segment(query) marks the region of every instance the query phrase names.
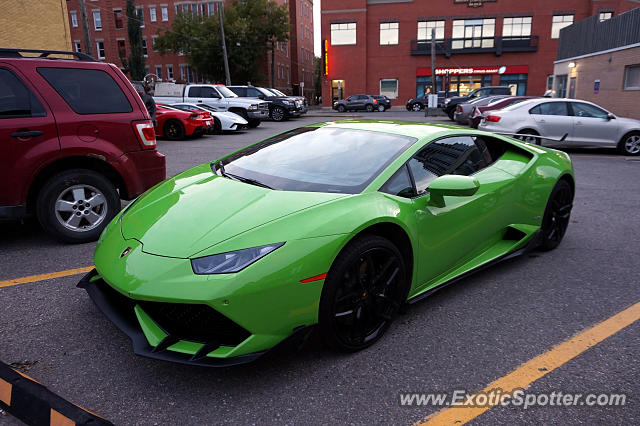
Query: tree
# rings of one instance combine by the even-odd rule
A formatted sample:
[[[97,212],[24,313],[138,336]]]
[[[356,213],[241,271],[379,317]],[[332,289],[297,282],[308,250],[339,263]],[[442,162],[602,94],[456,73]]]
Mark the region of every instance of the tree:
[[[234,83],[263,82],[265,77],[260,71],[259,63],[264,59],[268,49],[274,50],[276,41],[284,41],[288,39],[289,26],[287,5],[279,6],[274,2],[269,0],[231,0],[225,4],[223,14],[224,26],[231,77]],[[224,73],[218,15],[207,17],[189,14],[184,15],[178,14],[174,20],[170,29],[160,32],[155,46],[161,53],[174,52],[181,52],[186,55],[190,67],[200,75],[215,81],[224,81]]]
[[[314,101],[317,105],[319,99],[322,95],[322,72],[323,72],[322,68],[323,62],[322,58],[318,57],[314,57],[315,86]]]
[[[127,27],[130,49],[129,59],[121,58],[126,73],[128,72],[132,80],[143,80],[145,76],[145,62],[142,43],[142,33],[140,27],[141,23],[135,5],[134,0],[127,0],[126,5]]]

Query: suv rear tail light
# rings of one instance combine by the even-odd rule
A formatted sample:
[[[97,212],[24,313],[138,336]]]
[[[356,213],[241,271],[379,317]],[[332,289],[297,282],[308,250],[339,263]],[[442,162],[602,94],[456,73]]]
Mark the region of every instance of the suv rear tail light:
[[[135,133],[140,144],[143,149],[156,149],[156,137],[153,122],[150,120],[144,120],[142,121],[133,121],[132,124]]]
[[[501,118],[500,116],[490,115],[486,117],[486,121],[493,122],[499,122]]]

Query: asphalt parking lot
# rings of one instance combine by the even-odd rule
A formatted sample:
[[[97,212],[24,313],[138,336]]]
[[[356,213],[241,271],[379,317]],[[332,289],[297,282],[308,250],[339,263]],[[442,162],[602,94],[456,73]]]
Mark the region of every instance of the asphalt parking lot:
[[[82,275],[44,275],[91,266],[95,244],[63,245],[50,240],[33,221],[0,223],[0,360],[16,367],[65,398],[117,424],[413,424],[441,410],[435,406],[404,407],[399,404],[399,392],[449,392],[461,389],[473,394],[562,342],[640,301],[638,259],[640,162],[603,150],[571,151],[576,177],[576,194],[570,226],[560,247],[548,253],[535,252],[492,267],[463,280],[406,309],[383,339],[371,348],[355,354],[336,354],[312,339],[299,353],[284,353],[248,365],[225,369],[211,369],[171,364],[134,356],[128,339],[98,311],[85,292],[75,287]],[[624,407],[496,407],[467,420],[474,424],[640,424],[640,362],[640,321],[607,334],[590,348],[549,369],[527,389],[532,392],[623,393],[628,397]],[[312,112],[305,117],[280,123],[265,122],[256,130],[177,142],[160,141],[157,148],[167,155],[167,176],[236,150],[252,142],[304,124],[333,119]],[[400,110],[360,115],[364,118],[446,121]],[[43,276],[18,284],[14,280],[35,275]],[[0,416],[0,424],[17,422],[9,416]],[[519,377],[524,387],[529,379]]]

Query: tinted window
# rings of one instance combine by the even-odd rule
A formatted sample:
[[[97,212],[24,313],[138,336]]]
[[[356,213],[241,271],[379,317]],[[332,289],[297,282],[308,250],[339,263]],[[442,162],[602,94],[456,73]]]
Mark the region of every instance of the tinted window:
[[[100,70],[61,68],[38,68],[38,71],[60,95],[77,114],[89,114],[122,113],[131,112],[132,108],[124,93],[109,74]]]
[[[202,87],[200,88],[201,92],[200,97],[207,98],[219,98],[219,96],[217,92],[213,88],[209,87]]]
[[[237,153],[224,160],[226,172],[237,176],[256,180],[275,189],[297,191],[351,193],[359,193],[383,170],[399,155],[417,139],[391,134],[359,130],[322,127],[320,128],[301,128],[266,140]]]
[[[254,88],[248,88],[246,89],[247,93],[247,96],[252,97],[259,97],[259,96],[263,95],[261,92]]]
[[[480,152],[473,139],[468,136],[460,136],[458,137],[445,138],[430,143],[411,159],[408,164],[414,179],[417,192],[421,194],[425,193],[430,182],[440,176],[447,174],[470,175],[478,171],[487,165],[484,154]]]
[[[543,115],[558,115],[565,116],[569,115],[568,113],[567,102],[549,102],[547,103],[543,103],[535,107],[530,110],[530,114]]]
[[[589,104],[574,102],[572,105],[573,111],[573,115],[580,117],[601,118],[608,118],[608,113],[604,110],[600,108],[593,105]]]
[[[30,90],[23,84],[21,80],[8,70],[0,68],[0,119],[5,118],[32,117],[47,115],[42,105]]]
[[[381,188],[380,191],[388,194],[400,196],[409,198],[415,195],[413,187],[408,173],[407,166],[404,166],[396,172]]]
[[[188,96],[186,97],[201,97],[201,88],[199,87],[190,87],[188,92]]]

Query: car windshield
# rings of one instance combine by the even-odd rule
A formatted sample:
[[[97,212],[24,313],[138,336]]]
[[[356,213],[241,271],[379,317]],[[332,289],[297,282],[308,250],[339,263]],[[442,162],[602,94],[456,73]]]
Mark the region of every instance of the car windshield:
[[[275,96],[271,92],[263,88],[255,88],[259,91],[264,95],[268,97]]]
[[[216,86],[216,89],[221,93],[223,97],[228,98],[233,98],[238,97],[237,95],[225,86]]]
[[[223,160],[225,172],[234,177],[256,181],[273,189],[293,191],[342,193],[354,194],[359,193],[384,169],[417,139],[410,137],[370,131],[327,127],[304,127],[268,139],[238,152]]]
[[[267,89],[274,93],[278,96],[288,96],[282,92],[278,90],[273,88],[271,88]]]
[[[533,99],[535,100],[524,100],[521,102],[517,102],[509,105],[503,108],[502,107],[502,111],[509,111],[521,108],[521,107],[532,106],[538,102],[540,101],[538,100]]]

